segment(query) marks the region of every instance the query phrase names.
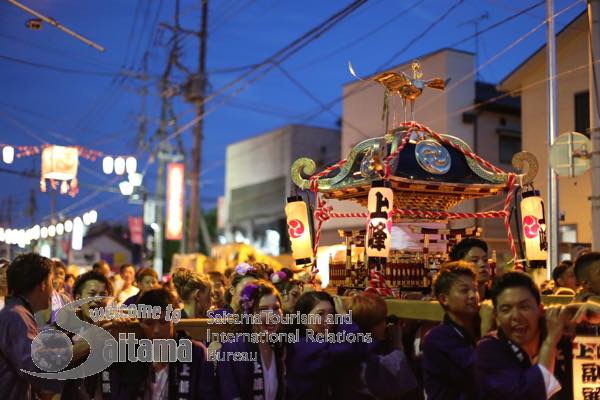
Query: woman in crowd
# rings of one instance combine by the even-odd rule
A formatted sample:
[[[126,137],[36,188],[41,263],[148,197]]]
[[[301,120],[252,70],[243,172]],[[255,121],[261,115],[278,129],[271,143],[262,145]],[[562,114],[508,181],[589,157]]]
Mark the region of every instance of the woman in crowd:
[[[226,293],[226,300],[229,304],[231,308],[231,312],[238,312],[241,311],[235,308],[239,305],[239,300],[242,289],[249,283],[254,282],[260,279],[265,279],[261,272],[257,271],[254,267],[246,263],[242,263],[237,266],[234,273],[231,276],[231,285],[229,289]]]
[[[211,284],[209,280],[205,275],[194,272],[184,268],[179,268],[174,271],[172,278],[176,289],[179,296],[183,302],[182,318],[206,318],[211,304]]]
[[[282,298],[282,304],[284,313],[293,313],[297,301],[302,292],[302,282],[293,278],[293,274],[289,275],[286,271],[282,270],[271,275],[271,280],[279,291]]]
[[[224,274],[218,271],[212,271],[207,273],[212,286],[211,310],[217,313],[222,313],[226,311],[231,312],[229,305],[225,302],[225,296],[227,284],[227,280],[224,275]]]
[[[285,370],[283,360],[284,347],[280,342],[264,339],[257,344],[247,340],[224,343],[220,352],[215,355],[217,382],[218,399],[228,399],[253,400],[255,399],[276,400],[285,398]],[[248,284],[244,287],[240,296],[240,302],[236,308],[240,309],[242,314],[260,318],[260,324],[247,324],[241,325],[241,332],[272,334],[280,330],[282,324],[269,319],[268,314],[282,316],[281,300],[277,289],[268,281],[260,280]],[[254,359],[241,361],[220,359],[235,352],[243,354],[255,355]]]
[[[53,288],[51,304],[51,315],[50,322],[54,322],[56,317],[56,313],[65,305],[72,301],[72,298],[66,293],[64,289],[64,285],[66,273],[66,266],[59,260],[52,260],[53,264],[53,280],[52,282]]]
[[[299,324],[299,342],[288,344],[286,351],[287,399],[327,399],[342,398],[339,389],[338,383],[347,382],[348,378],[343,375],[350,368],[354,369],[363,362],[367,353],[367,343],[360,341],[351,342],[347,340],[325,341],[314,340],[315,334],[324,334],[330,332],[342,332],[354,334],[359,332],[359,328],[354,324],[335,326],[330,319],[335,314],[347,314],[340,298],[336,301],[326,292],[311,291],[301,295],[296,304],[295,311],[307,316],[307,324]]]

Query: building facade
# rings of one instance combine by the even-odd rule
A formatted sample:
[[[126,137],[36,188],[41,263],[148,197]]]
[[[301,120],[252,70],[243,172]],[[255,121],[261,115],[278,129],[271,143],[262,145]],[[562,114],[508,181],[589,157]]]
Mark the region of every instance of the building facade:
[[[557,34],[556,43],[557,73],[556,82],[557,86],[558,134],[575,131],[588,135],[590,114],[589,89],[589,78],[590,74],[588,45],[589,41],[587,13],[582,13]],[[539,161],[540,169],[534,183],[536,188],[540,190],[547,203],[547,181],[550,147],[548,141],[548,119],[546,50],[545,45],[532,55],[505,78],[499,88],[521,96],[522,116],[521,125],[523,150],[533,153]],[[591,176],[589,171],[574,178],[558,177],[559,190],[560,232],[559,238],[564,259],[571,246],[566,244],[590,243],[592,239],[591,206],[589,198],[591,194]]]
[[[307,157],[316,161],[318,171],[338,160],[340,155],[340,134],[338,130],[302,125],[289,125],[227,146],[226,155],[225,191],[222,211],[225,239],[229,242],[245,242],[270,254],[277,255],[281,252],[289,252],[289,243],[284,210],[287,198],[292,192],[292,183],[290,173],[292,163],[298,158]]]

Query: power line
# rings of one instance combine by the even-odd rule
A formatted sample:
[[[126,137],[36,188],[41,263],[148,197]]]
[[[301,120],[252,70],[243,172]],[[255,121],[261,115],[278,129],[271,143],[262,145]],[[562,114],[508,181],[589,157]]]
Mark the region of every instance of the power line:
[[[360,82],[355,88],[325,104],[326,108],[330,109],[343,100],[361,92],[369,86],[363,82]],[[515,14],[479,32],[479,34],[487,33],[503,24],[508,22],[532,10],[529,6]],[[307,121],[318,116],[327,110],[324,108],[320,108],[315,111],[307,113],[309,115],[303,121]],[[446,47],[454,47],[473,38],[474,34],[472,34]],[[535,6],[540,6],[537,2]],[[381,70],[381,67],[376,70]],[[414,37],[418,38],[419,36]]]
[[[542,0],[530,6],[497,22],[475,33],[447,46],[452,48],[464,43],[474,38],[490,31],[527,13],[532,10],[540,6],[545,4],[545,0]]]
[[[210,34],[214,34],[218,29],[224,26],[226,22],[232,19],[232,18],[240,13],[247,8],[252,5],[257,1],[255,0],[248,0],[247,2],[241,5],[238,9],[233,11],[227,15],[223,17],[220,21],[211,23],[214,27],[211,31],[209,31]]]
[[[302,35],[260,63],[256,67],[225,85],[217,91],[205,97],[205,102],[212,100],[237,84],[243,81],[264,66],[266,67],[260,74],[251,79],[247,80],[244,85],[239,87],[232,93],[226,96],[214,107],[198,116],[170,135],[162,140],[169,140],[181,134],[198,123],[203,118],[227,102],[249,86],[270,72],[279,63],[283,62],[295,54],[310,43],[317,39],[364,4],[367,0],[357,0],[328,18],[326,20]]]
[[[76,74],[83,75],[90,75],[111,77],[118,76],[119,73],[100,71],[83,70],[67,68],[63,67],[40,63],[22,59],[4,55],[0,55],[0,59],[6,61],[27,65],[33,67],[46,69],[64,73]]]
[[[110,110],[118,104],[118,100],[123,96],[123,91],[121,90],[130,78],[130,76],[121,76],[120,80],[114,79],[109,85],[106,91],[101,94],[83,116],[77,121],[73,127],[73,129],[86,127],[91,125],[99,119],[105,117]],[[154,32],[159,28],[158,21],[164,0],[160,0],[153,20],[150,26],[154,26]],[[148,38],[146,52],[149,52],[154,34],[152,32]],[[122,64],[127,65],[127,58],[129,51],[128,49]],[[130,63],[134,65],[137,49],[134,53],[134,57]],[[141,36],[145,30],[142,26]],[[85,120],[88,120],[86,125],[83,125]],[[149,19],[145,18],[146,22]],[[151,2],[147,2],[149,5]],[[138,43],[142,40],[140,39]]]
[[[528,32],[518,38],[506,47],[487,60],[486,62],[479,66],[473,71],[469,73],[460,79],[451,83],[449,87],[445,88],[447,93],[453,90],[466,80],[475,75],[481,70],[489,65],[523,41],[527,38],[546,25],[546,21],[543,21]],[[581,0],[577,0],[553,15],[552,18],[556,18],[574,7],[581,2]],[[424,108],[434,100],[430,99],[422,103],[421,103],[415,112]]]
[[[347,43],[347,44],[324,55],[317,57],[306,63],[292,69],[302,69],[309,66],[313,66],[326,60],[346,50],[355,46],[366,39],[379,32],[393,22],[397,21],[399,17],[406,13],[423,4],[425,0],[419,0],[403,10],[372,30]]]
[[[101,60],[95,58],[91,58],[83,57],[70,53],[61,49],[48,46],[42,46],[27,40],[25,40],[19,37],[3,33],[0,33],[0,38],[6,39],[8,41],[21,43],[33,48],[35,48],[60,55],[92,65],[96,67],[101,66],[108,69],[117,69],[120,67],[116,65],[109,64]]]

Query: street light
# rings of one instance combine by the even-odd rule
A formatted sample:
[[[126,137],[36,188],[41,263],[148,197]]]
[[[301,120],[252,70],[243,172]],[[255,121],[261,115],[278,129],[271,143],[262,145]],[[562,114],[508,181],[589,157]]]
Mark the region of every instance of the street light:
[[[143,179],[143,175],[140,173],[130,173],[128,176],[129,182],[130,182],[132,186],[137,187],[141,186]]]
[[[92,210],[90,211],[89,212],[89,219],[91,224],[93,224],[97,222],[97,220],[98,214],[96,210]]]
[[[137,169],[137,161],[135,157],[128,157],[126,160],[126,170],[129,175],[130,173],[130,175],[135,173]]]
[[[133,192],[133,185],[128,181],[123,181],[119,183],[119,188],[121,192],[122,195],[127,196],[131,195]]]
[[[4,146],[2,150],[2,154],[4,163],[8,164],[12,164],[12,163],[14,159],[14,148],[11,146]]]
[[[102,165],[103,165],[103,172],[108,175],[111,174],[112,174],[114,167],[114,161],[112,157],[108,156],[104,157]]]
[[[117,157],[114,161],[114,172],[118,175],[122,175],[125,173],[126,165],[125,159],[122,157]]]

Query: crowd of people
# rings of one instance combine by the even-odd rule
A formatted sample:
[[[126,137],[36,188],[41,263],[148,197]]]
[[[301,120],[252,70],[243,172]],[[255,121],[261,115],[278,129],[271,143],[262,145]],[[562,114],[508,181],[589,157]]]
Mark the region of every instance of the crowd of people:
[[[127,263],[113,273],[108,263],[98,262],[88,271],[74,277],[60,261],[51,260],[34,253],[22,254],[0,266],[0,399],[251,399],[529,399],[572,398],[572,382],[568,363],[574,326],[587,330],[600,319],[600,307],[589,298],[600,294],[600,253],[590,252],[582,255],[572,264],[564,263],[554,269],[554,285],[545,285],[548,292],[575,294],[573,303],[563,306],[543,306],[541,291],[527,273],[489,269],[487,244],[479,239],[466,239],[455,246],[433,281],[432,294],[444,310],[443,322],[404,321],[389,315],[386,301],[372,290],[348,296],[333,296],[287,267],[275,272],[268,265],[248,262],[228,271],[203,274],[182,268],[174,270],[167,281],[161,281],[153,268],[139,268]],[[65,380],[37,377],[23,371],[44,372],[32,358],[32,342],[45,329],[61,329],[59,311],[72,301],[87,299],[75,312],[85,326],[76,332],[64,331],[72,342],[70,363],[65,369],[81,367],[91,353],[88,337],[96,326],[117,337],[121,333],[134,333],[137,339],[191,341],[191,359],[174,361],[116,362],[94,375]],[[229,341],[195,340],[169,316],[168,309],[177,309],[182,319],[247,316],[230,329],[239,334]],[[145,305],[161,309],[158,318],[147,316],[134,319],[96,320],[94,312],[111,304],[128,306]],[[250,341],[247,337],[265,337],[286,332],[293,341]],[[284,316],[305,316],[288,325]],[[351,315],[350,320],[332,318]]]

